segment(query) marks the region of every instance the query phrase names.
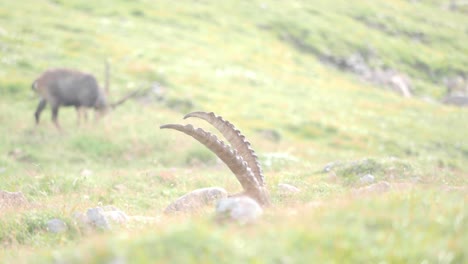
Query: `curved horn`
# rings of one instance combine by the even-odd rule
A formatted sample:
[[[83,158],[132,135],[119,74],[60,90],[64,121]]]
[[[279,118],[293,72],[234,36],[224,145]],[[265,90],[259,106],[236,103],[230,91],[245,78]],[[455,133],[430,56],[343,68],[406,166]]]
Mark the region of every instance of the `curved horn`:
[[[259,185],[251,170],[241,156],[237,155],[237,151],[232,149],[229,145],[227,145],[221,140],[220,140],[214,135],[199,128],[195,129],[192,125],[167,124],[160,127],[162,129],[168,128],[180,131],[194,138],[208,148],[224,162],[234,174],[244,189],[248,192],[257,189]]]
[[[227,145],[221,140],[220,140],[214,135],[199,128],[195,129],[192,125],[167,124],[159,127],[162,129],[168,128],[177,130],[191,136],[211,150],[214,153],[224,162],[235,175],[238,180],[241,184],[246,194],[256,200],[262,205],[270,205],[270,200],[266,187],[260,186],[256,177],[241,156],[237,154],[237,151],[232,149],[229,145]]]
[[[254,151],[251,147],[251,145],[236,127],[228,121],[223,119],[221,116],[217,116],[212,112],[208,113],[199,111],[190,113],[184,116],[184,119],[191,117],[197,117],[203,119],[213,125],[227,140],[232,146],[232,148],[237,150],[239,155],[246,161],[249,167],[250,167],[260,186],[264,186],[265,184],[264,178],[261,167],[258,161],[258,158]]]

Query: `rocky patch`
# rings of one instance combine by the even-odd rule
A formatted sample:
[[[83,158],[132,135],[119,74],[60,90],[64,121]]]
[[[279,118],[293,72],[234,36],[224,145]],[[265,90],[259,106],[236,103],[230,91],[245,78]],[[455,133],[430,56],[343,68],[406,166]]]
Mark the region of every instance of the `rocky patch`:
[[[192,212],[197,210],[205,206],[212,204],[218,200],[227,197],[227,192],[225,189],[218,187],[213,187],[211,188],[203,188],[195,190],[182,196],[172,203],[165,209],[164,213],[187,212]]]

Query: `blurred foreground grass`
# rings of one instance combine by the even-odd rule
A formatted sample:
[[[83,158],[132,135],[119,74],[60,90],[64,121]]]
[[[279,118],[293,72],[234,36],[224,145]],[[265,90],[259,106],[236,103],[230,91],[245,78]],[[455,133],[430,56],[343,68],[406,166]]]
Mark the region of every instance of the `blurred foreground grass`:
[[[358,3],[342,1],[289,2],[263,1],[174,2],[164,1],[10,1],[0,0],[0,190],[22,191],[31,203],[31,208],[0,210],[0,258],[3,262],[128,263],[174,262],[179,263],[250,262],[291,263],[322,262],[339,263],[465,263],[467,254],[467,233],[466,188],[468,177],[468,115],[466,110],[441,105],[436,102],[444,93],[442,78],[468,72],[466,14],[443,9],[445,1],[362,1]],[[232,122],[246,135],[259,155],[274,202],[255,226],[217,225],[212,222],[212,209],[193,215],[174,217],[161,215],[164,208],[174,199],[195,188],[221,185],[233,193],[241,189],[231,173],[199,144],[179,134],[159,130],[160,124],[180,122],[183,114],[193,110],[214,111]],[[63,66],[93,72],[102,84],[103,62],[108,57],[111,61],[111,99],[115,100],[130,90],[157,82],[165,88],[164,100],[130,101],[99,122],[77,127],[74,109],[62,108],[59,118],[65,131],[60,134],[51,124],[49,110],[43,113],[41,126],[34,128],[33,115],[37,102],[30,88],[32,82],[45,68]],[[377,54],[373,62],[407,73],[413,80],[416,97],[408,99],[380,89],[352,75],[321,63],[320,58],[344,58],[357,52]],[[111,203],[129,214],[160,217],[157,223],[119,228],[109,232],[84,234],[73,224],[72,213]],[[370,173],[379,181],[388,181],[396,186],[393,191],[378,195],[355,195],[354,190],[363,185],[358,179]],[[61,236],[45,232],[44,223],[54,217],[60,217],[69,224],[70,230]],[[284,196],[275,186],[284,182],[300,187],[301,193],[291,196]],[[305,50],[288,41],[286,36],[302,40]],[[332,162],[332,171],[323,172],[324,167]],[[206,128],[205,123],[192,121]]]

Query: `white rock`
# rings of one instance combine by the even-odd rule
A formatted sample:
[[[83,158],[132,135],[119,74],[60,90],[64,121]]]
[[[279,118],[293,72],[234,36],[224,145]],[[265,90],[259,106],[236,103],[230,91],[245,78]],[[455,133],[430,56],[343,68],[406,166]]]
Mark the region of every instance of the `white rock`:
[[[254,200],[248,197],[244,196],[238,197],[232,197],[219,200],[219,201],[216,207],[216,216],[217,220],[222,221],[230,220],[237,222],[241,224],[253,223],[262,215],[263,211],[259,204]]]
[[[374,182],[375,181],[375,177],[374,176],[370,174],[366,174],[366,175],[360,177],[360,182],[363,184],[369,184]]]
[[[112,206],[107,206],[105,207],[97,207],[88,209],[86,215],[86,219],[80,219],[81,223],[85,223],[93,227],[105,229],[111,229],[113,224],[122,225],[128,223],[128,216],[122,211]],[[84,217],[79,215],[77,216],[82,218]]]
[[[290,194],[299,193],[300,191],[300,189],[292,185],[283,183],[279,183],[281,184],[278,184],[278,190],[283,194]]]
[[[93,175],[93,171],[88,169],[82,169],[80,173],[82,177],[89,177]]]
[[[164,213],[185,212],[191,212],[199,209],[207,205],[209,205],[223,198],[227,198],[227,192],[225,189],[218,187],[213,187],[211,188],[203,188],[195,190],[182,196],[172,203],[165,209]]]
[[[60,219],[54,218],[56,219],[52,219],[47,222],[47,230],[52,233],[61,233],[66,232],[68,228],[65,222]]]

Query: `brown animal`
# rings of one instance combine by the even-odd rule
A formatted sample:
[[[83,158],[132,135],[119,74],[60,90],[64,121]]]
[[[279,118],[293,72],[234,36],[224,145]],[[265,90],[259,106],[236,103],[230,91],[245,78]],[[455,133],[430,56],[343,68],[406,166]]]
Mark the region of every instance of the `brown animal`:
[[[51,106],[52,110],[52,119],[56,127],[61,129],[57,119],[59,108],[61,106],[74,106],[77,110],[79,123],[82,115],[86,118],[85,108],[94,108],[97,114],[101,115],[107,111],[109,106],[105,96],[108,91],[108,67],[106,64],[106,86],[104,92],[99,86],[95,77],[91,74],[86,73],[75,70],[62,68],[54,69],[50,69],[41,74],[32,84],[32,89],[39,94],[41,98],[36,110],[35,115],[36,124],[39,124],[41,112],[49,102]]]
[[[208,148],[222,160],[229,168],[233,172],[245,191],[234,196],[245,195],[251,197],[261,205],[270,205],[270,200],[269,195],[266,187],[262,170],[254,151],[249,143],[241,133],[234,125],[213,113],[199,112],[193,112],[186,115],[184,119],[191,117],[195,117],[203,119],[213,125],[227,140],[232,146],[227,145],[221,140],[214,135],[199,128],[195,128],[190,124],[186,125],[174,124],[169,124],[159,127],[162,129],[168,128],[177,130],[189,135],[197,140]]]
[[[61,68],[48,70],[41,74],[32,84],[32,89],[38,93],[41,98],[36,110],[35,115],[36,124],[39,124],[41,113],[48,103],[52,106],[52,119],[56,127],[60,130],[60,126],[57,119],[58,115],[59,106],[75,106],[78,116],[78,124],[82,116],[87,119],[86,108],[94,108],[96,112],[96,116],[100,117],[111,109],[123,103],[128,99],[138,94],[142,90],[137,90],[130,93],[115,103],[110,104],[106,98],[109,92],[109,68],[106,62],[105,85],[105,90],[100,88],[95,77],[91,74],[82,72],[76,70]]]

